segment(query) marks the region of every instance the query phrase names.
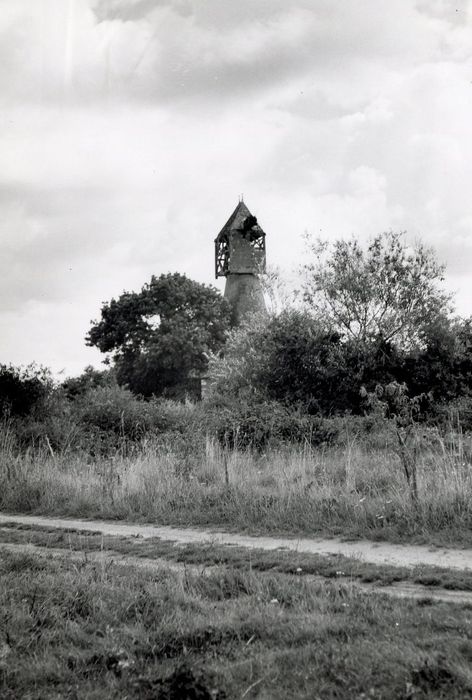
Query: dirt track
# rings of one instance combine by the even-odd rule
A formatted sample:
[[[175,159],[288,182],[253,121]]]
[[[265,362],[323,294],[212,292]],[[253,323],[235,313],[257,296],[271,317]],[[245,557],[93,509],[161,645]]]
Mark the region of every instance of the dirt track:
[[[421,565],[463,570],[472,570],[472,549],[455,550],[414,545],[400,545],[384,542],[378,543],[362,540],[351,542],[344,542],[338,539],[272,537],[266,536],[252,536],[216,531],[135,524],[116,522],[20,515],[11,515],[0,512],[0,525],[9,522],[31,526],[35,525],[60,529],[69,528],[77,530],[100,532],[108,535],[149,538],[154,537],[183,544],[196,543],[210,543],[239,546],[265,550],[283,549],[293,551],[325,555],[340,554],[374,564],[388,564],[398,566],[414,566]]]
[[[2,552],[31,554],[49,559],[64,559],[80,562],[93,562],[103,565],[108,563],[157,571],[172,571],[176,573],[182,573],[193,572],[199,575],[210,574],[219,568],[215,565],[205,566],[201,564],[197,565],[175,562],[165,558],[159,558],[153,559],[103,550],[87,552],[76,551],[64,548],[57,548],[40,546],[29,543],[8,543],[0,542],[0,558]],[[468,591],[452,590],[447,590],[404,581],[388,585],[382,585],[354,580],[339,579],[335,582],[320,575],[309,575],[305,578],[316,584],[326,585],[347,586],[350,590],[365,593],[384,594],[398,598],[427,599],[437,601],[472,605],[472,593]]]

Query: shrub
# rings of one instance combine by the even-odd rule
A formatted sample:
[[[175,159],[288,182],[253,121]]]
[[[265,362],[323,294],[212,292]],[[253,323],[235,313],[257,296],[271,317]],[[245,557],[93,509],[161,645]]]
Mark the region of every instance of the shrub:
[[[72,377],[67,379],[63,382],[61,387],[64,394],[69,400],[84,395],[88,390],[101,387],[112,387],[117,385],[116,377],[114,371],[109,369],[103,371],[97,370],[91,366],[87,366],[84,370],[82,374],[77,377]]]
[[[238,401],[214,397],[204,408],[202,417],[208,431],[215,436],[222,445],[231,448],[264,450],[271,445],[306,443],[312,446],[333,442],[337,435],[337,428],[331,423],[321,418],[292,411],[283,405],[274,401],[252,402],[242,400]]]
[[[264,321],[250,322],[233,332],[227,343],[224,356],[213,361],[211,373],[214,377],[212,391],[215,396],[231,396],[235,399],[254,401],[275,401],[295,410],[299,408],[305,413],[322,416],[332,416],[350,413],[362,415],[364,411],[359,391],[363,385],[373,390],[378,382],[388,383],[396,379],[403,366],[401,354],[392,346],[385,343],[376,346],[343,339],[338,332],[334,332],[322,322],[306,312],[292,309]]]
[[[71,414],[80,431],[82,443],[87,443],[89,451],[93,446],[89,444],[91,437],[101,446],[99,452],[105,453],[148,438],[161,438],[172,435],[175,442],[177,435],[191,435],[195,432],[194,417],[194,406],[190,404],[183,404],[169,400],[154,399],[149,401],[138,398],[129,390],[116,385],[114,386],[93,388],[88,390],[71,404]]]
[[[126,389],[112,383],[107,386],[88,387],[71,398],[64,386],[55,388],[40,412],[26,416],[11,417],[8,422],[14,441],[15,449],[22,451],[31,447],[44,447],[48,450],[62,454],[72,451],[83,453],[86,457],[113,456],[118,450],[122,453],[138,448],[149,439],[186,453],[196,449],[197,443],[202,444],[204,440],[199,428],[199,420],[195,405],[160,399],[146,400],[137,397]]]
[[[51,375],[47,369],[31,364],[25,368],[15,367],[11,365],[0,365],[0,414],[8,414],[12,416],[25,416],[41,409],[53,387]]]
[[[129,390],[117,386],[113,387],[100,387],[89,389],[74,402],[73,412],[78,422],[84,426],[117,435],[126,436],[133,440],[139,438],[149,428],[144,403],[135,397]]]

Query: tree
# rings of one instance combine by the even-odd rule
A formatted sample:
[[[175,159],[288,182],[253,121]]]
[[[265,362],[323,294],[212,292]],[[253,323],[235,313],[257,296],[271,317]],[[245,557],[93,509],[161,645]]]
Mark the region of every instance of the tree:
[[[252,403],[274,401],[317,415],[329,415],[358,410],[360,404],[359,389],[378,368],[373,353],[342,340],[338,332],[330,329],[304,310],[289,309],[276,316],[251,319],[230,333],[223,357],[215,358],[211,367],[213,396],[223,396]]]
[[[339,240],[330,245],[326,242],[309,243],[309,248],[315,259],[303,265],[304,281],[304,298],[308,305],[320,318],[324,318],[347,339],[363,343],[387,344],[406,349],[422,345],[424,329],[432,324],[437,317],[449,314],[451,297],[442,290],[444,267],[437,262],[433,251],[420,243],[411,248],[406,246],[403,233],[388,232],[375,237],[365,249],[355,240]]]
[[[451,297],[442,290],[444,268],[436,260],[433,252],[420,244],[407,248],[402,234],[388,233],[377,237],[364,249],[355,240],[311,245],[316,259],[305,264],[304,296],[307,307],[296,306],[243,325],[231,333],[223,357],[213,363],[214,390],[218,394],[252,402],[276,401],[310,413],[324,416],[349,412],[361,415],[366,409],[359,392],[362,387],[371,392],[377,385],[406,384],[410,395],[433,395],[435,404],[421,405],[422,415],[458,397],[472,395],[472,322],[452,318],[450,304]]]
[[[337,411],[341,405],[344,410],[346,384],[350,382],[350,376],[346,362],[346,357],[339,333],[325,328],[304,311],[289,310],[271,319],[260,347],[261,355],[259,381],[266,389],[269,398],[290,405],[297,405],[311,413],[327,415]]]
[[[398,377],[399,381],[407,384],[411,395],[431,393],[434,397],[436,405],[445,404],[460,397],[470,397],[472,393],[472,319],[451,319],[442,317],[429,327],[425,328],[424,339],[424,347],[407,354],[404,358],[402,372]]]
[[[86,339],[88,345],[95,346],[105,353],[109,353],[115,364],[118,382],[128,386],[133,392],[146,396],[157,395],[180,396],[192,391],[195,375],[207,371],[209,354],[218,352],[223,346],[229,326],[230,307],[215,288],[198,283],[178,273],[170,273],[155,277],[138,292],[124,292],[117,300],[113,299],[101,307],[101,321],[94,321]]]

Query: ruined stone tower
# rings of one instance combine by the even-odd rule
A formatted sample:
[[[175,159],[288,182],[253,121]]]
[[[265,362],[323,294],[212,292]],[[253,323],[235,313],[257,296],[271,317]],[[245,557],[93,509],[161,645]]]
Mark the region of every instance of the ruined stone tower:
[[[259,274],[265,270],[266,255],[265,250],[265,234],[258,224],[256,217],[252,215],[244,202],[240,201],[235,209],[215,240],[215,277],[225,276],[226,280],[224,296],[233,306],[233,323],[237,324],[245,317],[254,312],[266,310]]]

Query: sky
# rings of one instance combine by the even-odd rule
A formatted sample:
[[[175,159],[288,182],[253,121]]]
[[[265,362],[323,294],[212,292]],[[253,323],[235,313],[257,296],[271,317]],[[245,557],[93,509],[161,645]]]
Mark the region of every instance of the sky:
[[[178,271],[204,283],[214,284],[213,240],[237,204],[240,194],[267,234],[268,263],[295,277],[304,255],[303,234],[331,240],[352,235],[362,241],[386,230],[406,231],[410,242],[419,239],[435,248],[439,260],[447,265],[447,288],[457,292],[457,312],[468,317],[472,310],[472,0],[172,0],[0,0],[0,363],[24,365],[34,361],[51,368],[57,376],[76,376],[89,364],[99,367],[103,357],[83,341],[93,319],[99,319],[101,304],[129,289],[138,291],[155,274]]]

